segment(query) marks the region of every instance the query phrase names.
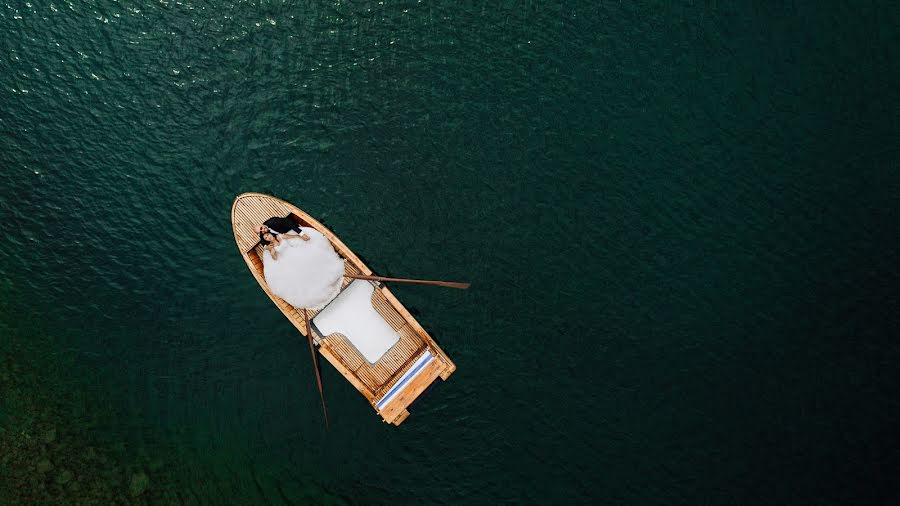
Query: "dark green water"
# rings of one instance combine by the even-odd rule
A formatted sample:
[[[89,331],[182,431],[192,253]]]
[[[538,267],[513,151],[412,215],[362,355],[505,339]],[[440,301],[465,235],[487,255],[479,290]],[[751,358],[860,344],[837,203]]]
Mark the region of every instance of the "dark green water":
[[[770,7],[719,2],[238,2],[148,2],[137,8],[110,0],[11,3],[0,6],[0,277],[0,392],[0,442],[22,454],[0,464],[0,497],[79,497],[92,485],[106,501],[203,504],[400,503],[676,504],[871,503],[899,501],[898,296],[900,176],[898,172],[900,15],[894,3],[791,2]],[[320,217],[379,273],[473,281],[470,292],[398,285],[394,290],[457,363],[458,371],[418,401],[402,428],[386,426],[342,376],[322,362],[332,430],[325,432],[305,343],[262,293],[236,252],[228,219],[232,198],[245,190],[273,193]],[[27,452],[52,452],[55,469],[45,476],[25,464],[44,457]],[[46,444],[21,439],[52,424],[61,436]],[[148,490],[128,492],[138,471],[149,476]],[[86,445],[109,457],[79,460]]]

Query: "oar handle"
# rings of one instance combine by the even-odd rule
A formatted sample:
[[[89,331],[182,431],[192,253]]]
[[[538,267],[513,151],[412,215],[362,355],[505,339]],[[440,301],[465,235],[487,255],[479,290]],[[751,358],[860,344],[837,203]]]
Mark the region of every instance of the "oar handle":
[[[470,283],[430,280],[408,279],[366,275],[348,274],[347,277],[365,280],[410,283],[449,287],[461,289],[467,289],[471,286]]]

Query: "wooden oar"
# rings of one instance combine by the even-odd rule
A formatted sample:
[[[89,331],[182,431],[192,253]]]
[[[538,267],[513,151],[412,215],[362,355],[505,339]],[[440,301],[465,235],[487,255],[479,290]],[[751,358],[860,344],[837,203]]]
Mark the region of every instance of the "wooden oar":
[[[347,277],[358,279],[378,281],[399,282],[421,284],[448,287],[462,289],[467,289],[470,287],[470,283],[455,282],[428,280],[424,280],[386,277],[350,274],[346,274]]]
[[[326,404],[324,400],[323,387],[314,346],[312,330],[309,322],[307,310],[303,309],[305,323],[307,331],[307,335],[309,343],[319,392],[326,423],[326,427],[328,430],[329,426]]]

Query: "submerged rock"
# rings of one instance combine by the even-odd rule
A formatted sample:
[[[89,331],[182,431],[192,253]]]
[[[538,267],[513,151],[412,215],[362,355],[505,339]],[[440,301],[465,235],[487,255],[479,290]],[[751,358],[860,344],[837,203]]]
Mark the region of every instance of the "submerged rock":
[[[136,473],[131,476],[130,485],[130,492],[133,497],[136,497],[144,493],[149,487],[150,480],[146,473],[142,472]]]

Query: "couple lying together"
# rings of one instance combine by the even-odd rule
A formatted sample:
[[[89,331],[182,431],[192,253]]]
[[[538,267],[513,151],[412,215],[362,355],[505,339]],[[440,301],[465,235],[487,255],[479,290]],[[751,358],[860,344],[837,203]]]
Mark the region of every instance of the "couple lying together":
[[[328,304],[340,291],[344,273],[343,259],[336,253],[328,239],[314,228],[300,226],[290,218],[272,217],[256,227],[263,250],[262,257],[265,279],[271,292],[280,297],[295,307],[317,310]]]

